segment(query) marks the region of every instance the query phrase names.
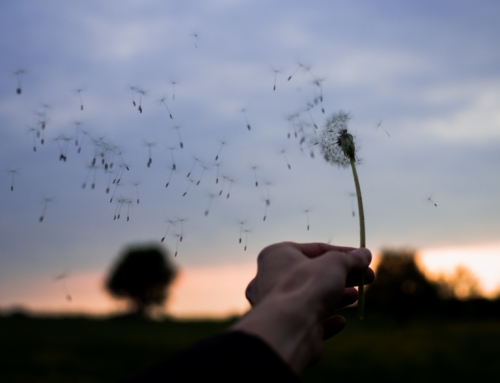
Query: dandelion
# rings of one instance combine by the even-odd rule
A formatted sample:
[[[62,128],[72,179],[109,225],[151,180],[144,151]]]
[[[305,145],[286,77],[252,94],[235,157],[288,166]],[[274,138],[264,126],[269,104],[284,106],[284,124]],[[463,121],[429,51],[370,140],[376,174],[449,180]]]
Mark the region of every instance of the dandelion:
[[[434,202],[433,198],[433,194],[432,193],[430,194],[426,197],[427,201],[436,207],[439,206]]]
[[[361,190],[355,163],[360,163],[358,159],[353,135],[348,132],[348,123],[350,119],[350,114],[340,111],[331,116],[327,121],[326,125],[321,135],[320,147],[323,155],[326,161],[344,168],[350,165],[352,170],[355,185],[358,204],[358,208],[360,229],[360,247],[366,247],[365,238],[365,222]],[[363,320],[364,314],[364,275],[360,279],[359,289],[358,318]]]
[[[156,102],[163,104],[167,110],[169,114],[169,116],[172,120],[173,118],[172,114],[167,104],[166,103],[166,97],[162,97],[161,99]]]

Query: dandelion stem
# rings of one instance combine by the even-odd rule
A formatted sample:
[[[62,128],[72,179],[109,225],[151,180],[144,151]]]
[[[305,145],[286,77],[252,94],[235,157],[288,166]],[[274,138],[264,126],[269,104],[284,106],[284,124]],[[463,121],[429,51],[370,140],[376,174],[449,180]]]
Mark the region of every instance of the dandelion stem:
[[[363,204],[362,198],[361,189],[356,168],[354,156],[350,157],[350,162],[353,174],[354,181],[356,189],[356,193],[358,205],[358,212],[360,227],[360,248],[366,248],[365,229],[365,224]],[[362,274],[359,285],[358,290],[359,294],[358,301],[358,319],[363,320],[364,316],[364,304],[365,300],[364,293],[364,274]]]

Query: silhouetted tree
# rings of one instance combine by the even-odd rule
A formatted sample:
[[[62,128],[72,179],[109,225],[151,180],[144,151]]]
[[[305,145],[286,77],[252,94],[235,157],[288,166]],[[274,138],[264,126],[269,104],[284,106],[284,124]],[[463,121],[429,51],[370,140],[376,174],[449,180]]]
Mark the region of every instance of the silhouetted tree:
[[[168,287],[173,281],[176,275],[176,269],[167,258],[168,254],[163,247],[155,244],[150,245],[133,245],[125,248],[118,260],[111,270],[105,285],[107,290],[112,296],[121,299],[129,299],[133,312],[139,316],[145,316],[150,308],[164,304],[168,296]]]
[[[413,313],[432,310],[437,308],[440,300],[439,295],[439,285],[428,280],[419,268],[415,261],[415,251],[404,249],[387,249],[382,251],[382,255],[381,260],[377,268],[375,281],[367,288],[366,297],[366,305],[372,310],[389,312],[393,315],[401,322],[407,321]]]

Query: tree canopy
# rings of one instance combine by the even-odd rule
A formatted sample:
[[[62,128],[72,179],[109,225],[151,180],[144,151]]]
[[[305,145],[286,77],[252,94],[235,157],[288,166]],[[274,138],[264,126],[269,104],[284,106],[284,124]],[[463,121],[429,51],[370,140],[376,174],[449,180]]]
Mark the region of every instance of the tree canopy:
[[[132,245],[125,248],[111,269],[105,284],[107,291],[114,297],[120,299],[128,299],[131,304],[132,311],[139,316],[145,316],[150,308],[163,305],[168,297],[168,289],[177,274],[176,267],[168,260],[168,252],[161,245],[152,244],[144,245]]]

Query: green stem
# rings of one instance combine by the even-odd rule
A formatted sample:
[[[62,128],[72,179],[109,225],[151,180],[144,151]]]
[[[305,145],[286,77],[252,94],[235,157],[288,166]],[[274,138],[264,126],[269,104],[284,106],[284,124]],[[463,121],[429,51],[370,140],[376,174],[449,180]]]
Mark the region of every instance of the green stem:
[[[361,190],[358,177],[354,158],[350,158],[350,160],[356,191],[358,206],[358,210],[360,229],[360,247],[362,248],[366,247],[365,234],[365,225],[364,212],[362,198]],[[358,319],[363,320],[364,316],[364,305],[365,301],[364,290],[364,273],[361,277],[360,283],[358,289],[359,294],[358,303]]]

